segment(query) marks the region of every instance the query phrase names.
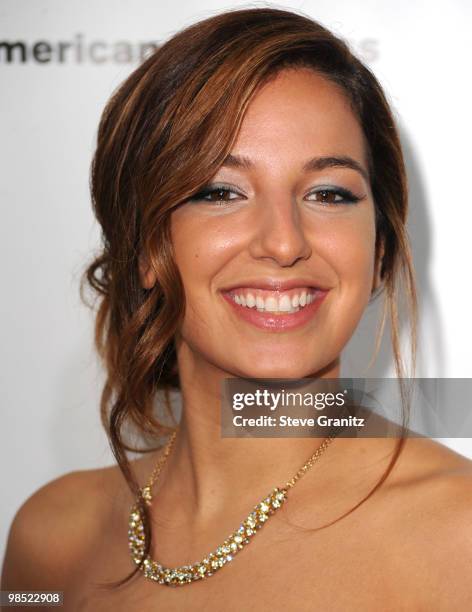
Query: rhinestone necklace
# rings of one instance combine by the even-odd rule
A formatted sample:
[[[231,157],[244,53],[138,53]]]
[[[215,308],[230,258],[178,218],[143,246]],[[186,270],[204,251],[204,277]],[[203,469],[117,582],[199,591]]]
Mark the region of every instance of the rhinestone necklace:
[[[190,565],[186,565],[172,568],[163,566],[147,556],[140,568],[146,578],[167,586],[174,586],[183,585],[212,576],[217,571],[232,561],[235,555],[249,543],[257,532],[264,524],[282,505],[286,501],[288,492],[313,465],[323,453],[332,441],[332,437],[327,437],[306,462],[288,482],[282,487],[276,487],[261,501],[234,532],[214,551],[210,553],[202,560]],[[133,560],[138,566],[144,556],[145,540],[143,520],[138,501],[132,506],[129,518],[128,543]],[[145,504],[151,507],[152,499],[152,487],[157,480],[172,448],[177,434],[177,429],[169,439],[162,456],[159,460],[146,486],[140,489],[140,495]]]

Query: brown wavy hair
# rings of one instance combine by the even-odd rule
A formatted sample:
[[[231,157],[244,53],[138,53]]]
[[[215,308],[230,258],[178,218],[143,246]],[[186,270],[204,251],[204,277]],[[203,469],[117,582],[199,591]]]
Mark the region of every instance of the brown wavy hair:
[[[416,297],[412,262],[405,226],[407,214],[407,180],[399,137],[388,101],[374,74],[352,53],[345,42],[308,16],[281,9],[256,8],[222,12],[183,29],[162,45],[127,78],[110,99],[101,118],[91,173],[91,189],[94,212],[102,230],[101,250],[87,268],[81,285],[91,287],[98,300],[95,341],[107,371],[101,399],[101,415],[115,458],[134,495],[139,498],[139,486],[130,467],[127,451],[145,452],[157,449],[174,427],[161,423],[155,414],[156,393],[161,390],[170,415],[169,391],[180,389],[174,337],[182,321],[185,307],[183,286],[174,261],[170,236],[170,218],[172,210],[201,189],[214,175],[232,148],[247,107],[257,89],[284,68],[309,68],[341,87],[364,132],[376,217],[378,254],[382,284],[375,296],[383,293],[385,298],[381,332],[389,317],[394,360],[399,379],[405,374],[399,346],[398,286],[404,284],[410,305],[413,364],[415,352]],[[157,447],[135,449],[125,438],[130,425],[142,436],[161,441]],[[143,289],[140,280],[140,263],[144,257],[156,274],[157,282],[152,289]],[[402,435],[386,472],[373,489],[348,514],[365,501],[383,483],[399,456],[404,440]],[[141,503],[145,528],[146,548],[143,560],[151,548],[151,529],[147,507]],[[124,585],[138,570],[138,566],[128,576],[108,586]]]

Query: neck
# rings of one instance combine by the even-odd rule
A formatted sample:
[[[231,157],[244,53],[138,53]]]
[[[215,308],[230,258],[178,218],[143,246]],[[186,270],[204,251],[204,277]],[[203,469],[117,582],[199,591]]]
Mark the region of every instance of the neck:
[[[185,508],[182,513],[191,512],[194,519],[199,516],[209,518],[220,514],[237,498],[239,503],[244,501],[245,505],[251,506],[277,486],[284,486],[327,437],[295,438],[222,438],[220,422],[221,382],[230,376],[207,363],[197,364],[192,360],[179,358],[183,410],[177,438],[162,474],[162,484],[170,495],[178,500],[185,490]],[[311,468],[297,485],[297,489],[308,487],[311,493],[323,490],[332,477],[339,463],[338,459],[349,439],[335,439],[328,447],[315,465]],[[337,378],[339,374],[339,361],[323,372],[324,378]]]

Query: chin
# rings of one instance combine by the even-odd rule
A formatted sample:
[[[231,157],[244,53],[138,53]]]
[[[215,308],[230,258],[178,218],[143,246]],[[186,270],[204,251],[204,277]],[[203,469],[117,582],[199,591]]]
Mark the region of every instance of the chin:
[[[310,361],[300,362],[300,359],[292,360],[288,357],[280,362],[271,358],[267,359],[267,364],[260,360],[257,363],[247,364],[238,369],[242,372],[236,375],[240,377],[251,378],[262,378],[266,379],[273,378],[298,379],[306,377],[314,376],[326,366],[323,362],[318,368],[311,358]]]

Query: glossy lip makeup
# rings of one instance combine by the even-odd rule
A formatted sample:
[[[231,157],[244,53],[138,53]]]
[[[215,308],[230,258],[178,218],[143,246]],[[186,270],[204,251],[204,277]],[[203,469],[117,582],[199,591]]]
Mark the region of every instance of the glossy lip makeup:
[[[295,279],[295,280],[282,282],[270,280],[247,282],[222,290],[222,296],[236,314],[249,323],[262,329],[277,331],[282,331],[300,328],[313,318],[329,290],[305,281]]]

